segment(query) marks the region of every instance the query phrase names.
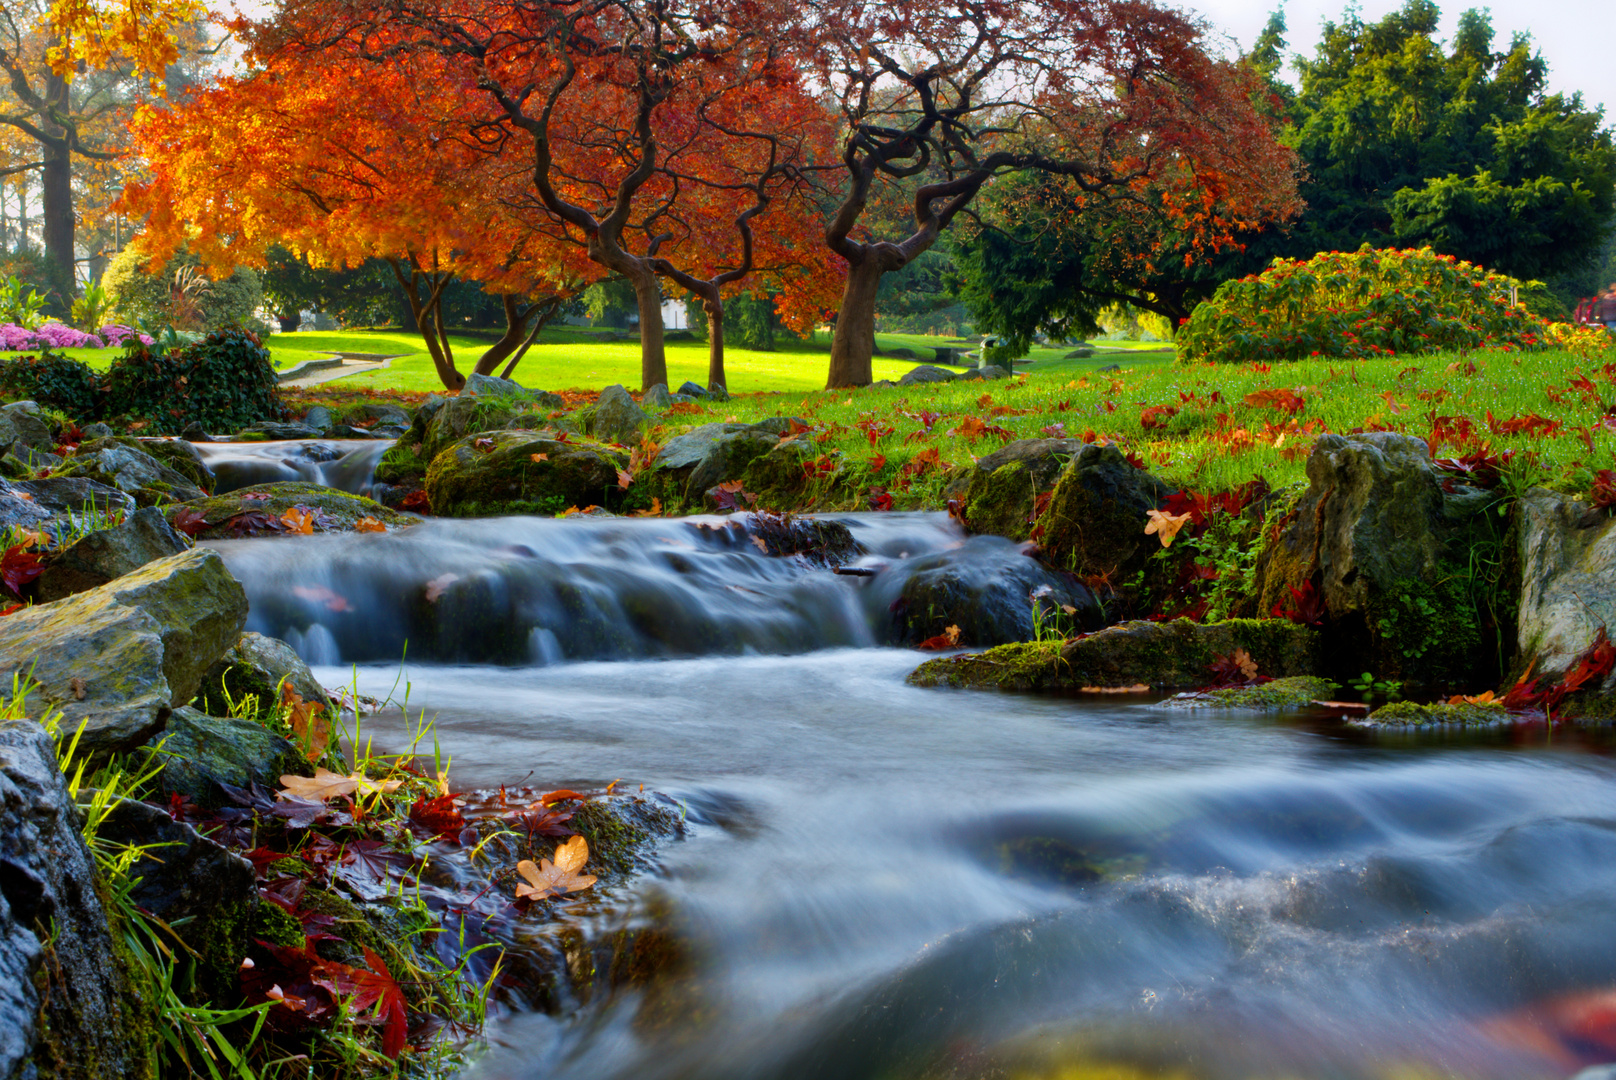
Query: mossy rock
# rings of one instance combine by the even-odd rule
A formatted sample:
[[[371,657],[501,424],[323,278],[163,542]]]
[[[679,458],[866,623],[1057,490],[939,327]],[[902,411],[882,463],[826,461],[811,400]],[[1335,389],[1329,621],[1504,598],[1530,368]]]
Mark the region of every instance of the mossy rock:
[[[1117,583],[1135,572],[1159,547],[1156,537],[1144,533],[1150,510],[1158,509],[1171,490],[1156,478],[1130,464],[1115,445],[1085,444],[1061,473],[1047,507],[1036,523],[1041,529],[1040,542],[1051,564],[1085,575],[1104,575]]]
[[[281,776],[289,774],[312,775],[312,770],[298,746],[286,738],[251,720],[213,717],[188,707],[175,710],[168,718],[163,732],[151,739],[146,746],[163,764],[157,784],[162,792],[189,795],[200,807],[218,807],[225,800],[221,784],[245,788],[254,782],[271,789],[278,787]]]
[[[554,432],[493,431],[465,438],[434,458],[426,476],[426,490],[434,513],[442,516],[469,517],[515,514],[556,514],[571,506],[614,505],[620,498],[617,473],[628,466],[628,454],[596,442],[573,439],[562,441]]]
[[[1313,676],[1290,676],[1251,686],[1233,686],[1181,694],[1161,703],[1165,707],[1180,709],[1292,710],[1306,707],[1314,701],[1328,698],[1336,688],[1336,684],[1326,679]]]
[[[136,440],[127,438],[119,440],[135,445],[171,469],[184,476],[195,486],[208,495],[215,491],[216,477],[192,444],[185,440],[177,438],[149,438]]]
[[[1435,725],[1458,726],[1490,726],[1510,721],[1511,717],[1503,708],[1461,703],[1422,703],[1403,701],[1388,704],[1374,711],[1361,723],[1373,726],[1424,726]]]
[[[950,494],[963,498],[969,530],[974,533],[999,535],[1018,540],[1027,539],[1033,528],[1037,498],[1040,493],[1051,490],[1068,464],[1079,456],[1085,444],[1077,439],[1025,439],[1016,441],[978,460],[964,477],[950,485]]]
[[[130,437],[108,437],[80,443],[74,455],[53,470],[53,476],[81,477],[115,488],[133,497],[138,506],[160,505],[197,499],[205,494],[205,488],[185,473],[169,466],[151,452],[152,446]],[[166,455],[173,455],[173,450],[161,450]]]
[[[226,525],[231,519],[246,512],[260,512],[278,519],[296,506],[315,511],[314,528],[316,532],[353,532],[361,519],[371,518],[391,530],[417,524],[420,518],[390,509],[373,500],[304,481],[283,481],[255,485],[165,508],[171,524],[183,508],[200,512],[207,527],[194,534],[197,540],[221,539],[237,535]],[[289,534],[266,530],[262,535],[276,536]]]
[[[402,485],[419,483],[425,476],[429,463],[420,444],[405,445],[401,443],[386,450],[378,461],[375,471],[376,481],[391,485]]]
[[[519,416],[536,415],[534,402],[518,397],[461,396],[447,399],[429,415],[421,437],[422,458],[430,461],[461,440],[476,434],[504,430]]]
[[[981,653],[929,660],[907,678],[912,685],[1027,690],[1073,690],[1088,687],[1117,687],[1139,685],[1174,689],[1204,686],[1212,679],[1211,664],[1243,648],[1257,665],[1258,672],[1277,678],[1313,674],[1320,669],[1320,640],[1316,630],[1284,620],[1231,620],[1207,625],[1178,619],[1171,622],[1130,621],[1064,642],[1038,642],[1001,646]]]
[[[819,456],[820,451],[816,444],[800,437],[783,441],[748,463],[739,476],[744,490],[759,496],[759,505],[772,508],[794,507],[810,483],[807,464]]]
[[[313,675],[308,666],[285,641],[253,632],[242,633],[238,642],[205,673],[195,703],[198,708],[214,716],[252,715],[243,711],[251,698],[259,715],[272,713],[280,703],[282,681],[306,702],[323,703],[327,711],[334,708],[329,696]]]

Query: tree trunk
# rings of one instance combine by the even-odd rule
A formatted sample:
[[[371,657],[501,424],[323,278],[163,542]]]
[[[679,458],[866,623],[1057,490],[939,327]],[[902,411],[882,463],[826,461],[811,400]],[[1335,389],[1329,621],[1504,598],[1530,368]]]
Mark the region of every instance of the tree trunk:
[[[58,143],[54,140],[42,143],[43,165],[41,176],[42,192],[43,234],[46,258],[51,265],[52,284],[60,297],[54,302],[65,312],[74,300],[75,231],[70,150],[65,138]]]
[[[474,373],[482,375],[490,375],[521,346],[527,336],[528,327],[532,314],[538,309],[534,307],[523,313],[516,297],[505,293],[501,298],[505,321],[505,328],[500,338],[479,358],[474,366]]]
[[[727,392],[727,379],[724,366],[724,309],[722,300],[715,291],[714,295],[709,298],[703,297],[702,305],[708,321],[709,343],[709,361],[708,388],[723,387]]]
[[[883,270],[880,259],[871,252],[858,261],[850,263],[842,301],[835,323],[827,387],[833,389],[870,385],[872,381],[872,356],[877,295]]]
[[[630,277],[636,296],[640,320],[640,332],[642,351],[642,392],[659,383],[667,386],[668,379],[664,343],[664,328],[661,308],[663,300],[657,276],[647,265],[640,265]]]

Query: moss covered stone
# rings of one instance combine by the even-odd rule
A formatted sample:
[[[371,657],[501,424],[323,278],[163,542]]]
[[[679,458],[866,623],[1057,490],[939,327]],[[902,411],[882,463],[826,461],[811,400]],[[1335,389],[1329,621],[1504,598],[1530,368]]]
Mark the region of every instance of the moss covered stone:
[[[1166,707],[1196,709],[1206,708],[1219,709],[1282,710],[1302,708],[1317,700],[1327,699],[1335,690],[1336,684],[1326,679],[1313,676],[1291,676],[1256,685],[1227,687],[1181,694],[1162,703]]]
[[[112,487],[129,495],[141,506],[159,505],[196,499],[206,493],[184,473],[172,468],[153,455],[148,446],[135,439],[109,437],[81,443],[72,457],[53,470],[53,475],[85,478]]]
[[[971,532],[999,535],[1019,540],[1027,539],[1033,527],[1038,495],[1052,488],[1069,462],[1078,457],[1085,444],[1077,439],[1027,439],[1015,441],[977,461],[966,476],[960,495],[963,499]]]
[[[378,482],[394,485],[417,483],[424,479],[429,463],[420,444],[410,445],[395,445],[384,452],[375,469],[375,477]]]
[[[747,463],[740,475],[744,490],[759,496],[759,505],[772,508],[795,507],[809,485],[808,463],[820,455],[820,447],[804,438],[792,438],[781,442]]]
[[[912,685],[1039,690],[1071,690],[1086,687],[1116,687],[1142,684],[1159,688],[1191,688],[1205,685],[1212,679],[1211,664],[1243,648],[1257,665],[1258,672],[1275,678],[1316,673],[1320,665],[1318,632],[1285,620],[1231,620],[1207,625],[1180,619],[1172,622],[1132,622],[1120,624],[1064,642],[1038,642],[1002,646],[977,654],[933,660],[922,665],[907,679]]]
[[[1363,723],[1378,726],[1415,726],[1438,725],[1463,726],[1488,726],[1507,721],[1510,715],[1502,708],[1460,703],[1420,703],[1404,701],[1385,705],[1371,713]]]
[[[206,526],[194,534],[197,539],[219,539],[238,535],[229,524],[232,518],[249,512],[260,513],[278,519],[297,506],[314,512],[313,527],[316,532],[352,532],[361,519],[370,518],[391,529],[410,526],[420,521],[416,517],[390,509],[370,499],[304,481],[285,481],[260,484],[166,508],[169,519],[172,523],[183,509],[200,513]],[[259,535],[291,535],[265,528]]]
[[[180,708],[170,715],[162,732],[148,743],[149,751],[163,763],[158,790],[188,795],[204,808],[220,805],[224,799],[221,783],[243,788],[254,782],[271,789],[279,786],[280,777],[287,774],[312,775],[312,771],[299,748],[286,738],[253,721],[209,716],[191,708]]]
[[[555,514],[572,506],[611,505],[620,498],[618,471],[628,466],[628,454],[600,443],[575,439],[560,440],[554,432],[496,431],[467,437],[436,456],[427,472],[426,489],[434,513],[443,516],[469,517],[532,513]]]
[[[1156,537],[1144,532],[1150,510],[1158,509],[1170,490],[1154,477],[1130,464],[1115,445],[1085,444],[1062,472],[1045,511],[1037,521],[1042,530],[1040,542],[1048,559],[1056,565],[1085,575],[1098,574],[1118,583],[1136,571],[1153,552],[1160,549]]]

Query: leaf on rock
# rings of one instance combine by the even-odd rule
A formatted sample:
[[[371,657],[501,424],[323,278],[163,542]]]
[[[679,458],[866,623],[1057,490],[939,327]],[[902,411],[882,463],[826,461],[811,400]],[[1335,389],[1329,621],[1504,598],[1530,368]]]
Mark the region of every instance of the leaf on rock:
[[[314,517],[313,513],[306,508],[299,506],[294,506],[281,515],[281,521],[288,532],[295,534],[309,535],[313,533]]]
[[[324,756],[329,746],[332,734],[332,725],[326,714],[326,704],[306,702],[289,683],[283,683],[281,691],[287,722],[303,748],[307,760],[313,762]]]
[[[201,510],[190,507],[180,507],[175,513],[171,521],[172,526],[179,532],[194,538],[210,526],[205,515]]]
[[[362,517],[355,522],[354,531],[364,533],[385,533],[387,529],[384,523],[369,515]]]
[[[316,769],[315,777],[302,777],[284,774],[280,779],[283,786],[279,793],[281,798],[296,798],[322,801],[354,794],[391,793],[403,785],[403,780],[374,781],[357,772],[346,776],[334,773],[322,767]]]
[[[950,624],[943,633],[935,636],[919,643],[916,647],[923,650],[939,650],[959,647],[961,635],[960,626]]]
[[[222,525],[232,537],[257,536],[267,532],[277,533],[285,531],[286,526],[281,518],[264,511],[247,511],[229,518]]]
[[[19,544],[8,548],[0,558],[0,579],[12,593],[20,593],[21,588],[40,576],[45,568],[38,554],[25,550],[25,544]]]
[[[552,894],[559,895],[589,888],[597,881],[595,876],[580,873],[587,861],[589,845],[583,836],[575,836],[555,849],[555,863],[543,858],[537,867],[529,860],[521,860],[515,869],[528,884],[517,884],[516,893],[517,899],[542,899]]]
[[[1170,547],[1179,531],[1190,521],[1193,515],[1191,513],[1175,514],[1166,513],[1160,510],[1153,509],[1147,512],[1149,520],[1144,531],[1146,535],[1156,534],[1164,548]]]

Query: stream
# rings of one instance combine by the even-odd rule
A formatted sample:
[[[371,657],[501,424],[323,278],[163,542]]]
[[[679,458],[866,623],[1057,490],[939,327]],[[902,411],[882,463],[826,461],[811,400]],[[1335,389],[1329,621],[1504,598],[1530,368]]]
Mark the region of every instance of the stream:
[[[1471,733],[1370,734],[1312,717],[1165,709],[1146,697],[1068,698],[909,688],[903,680],[924,655],[888,646],[889,579],[938,557],[991,568],[1018,555],[1007,542],[963,538],[942,515],[846,515],[874,577],[841,577],[796,558],[768,558],[712,520],[433,520],[401,533],[216,543],[252,598],[251,628],[293,640],[325,684],[402,697],[433,720],[458,789],[512,783],[645,785],[678,801],[691,828],[660,852],[662,872],[636,886],[643,906],[663,912],[691,960],[663,984],[628,989],[551,1014],[504,1014],[489,1025],[490,1052],[472,1073],[483,1080],[829,1078],[1562,1078],[1616,1057],[1616,775],[1605,736],[1536,729]],[[477,584],[455,629],[475,650],[419,642],[420,607],[450,600],[464,581]],[[406,725],[395,710],[364,720],[379,746],[402,748]],[[601,918],[587,900],[568,918]]]

